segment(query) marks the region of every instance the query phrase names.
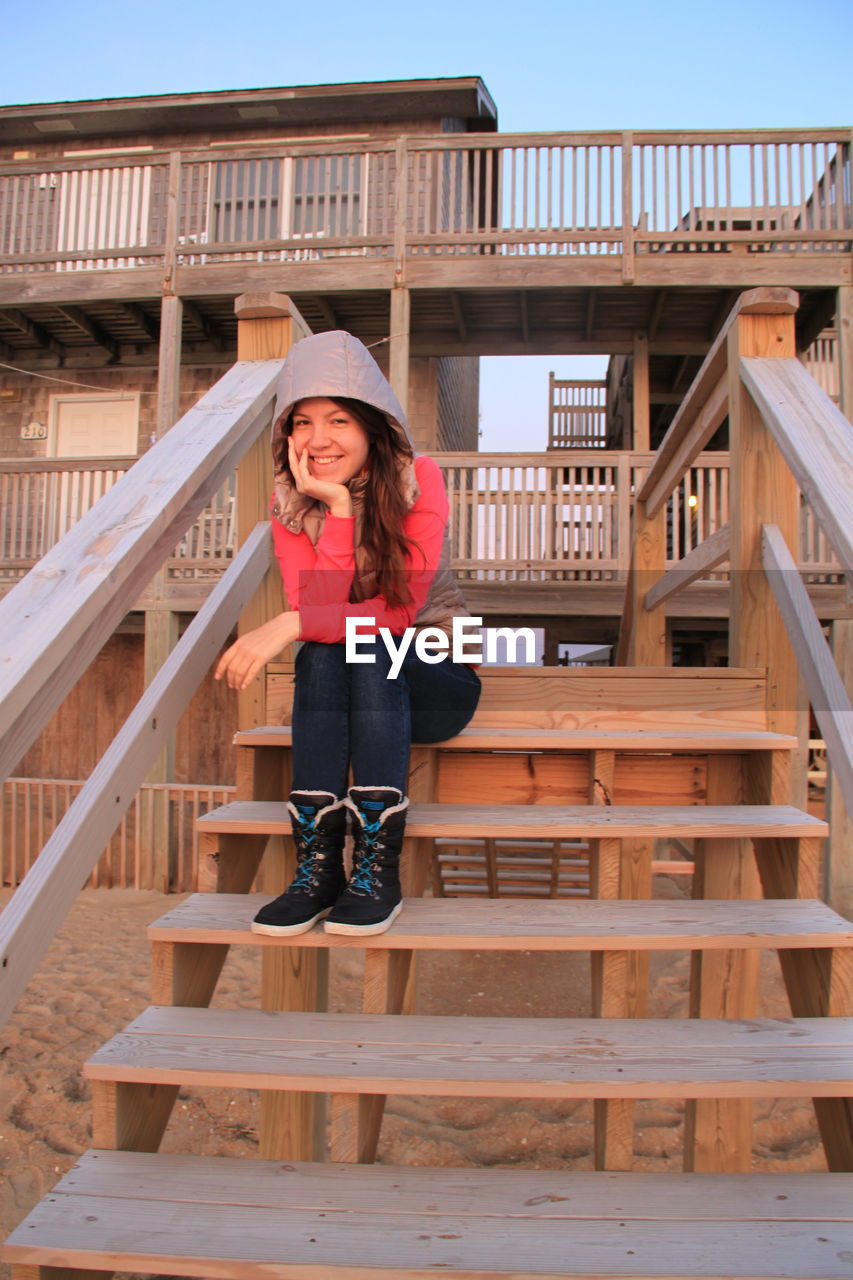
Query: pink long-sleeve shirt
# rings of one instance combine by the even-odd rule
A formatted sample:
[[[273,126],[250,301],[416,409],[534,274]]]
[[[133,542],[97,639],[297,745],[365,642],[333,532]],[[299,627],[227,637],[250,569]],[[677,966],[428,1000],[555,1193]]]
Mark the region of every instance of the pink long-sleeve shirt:
[[[274,545],[290,607],[299,610],[301,639],[332,643],[344,642],[346,618],[375,618],[375,627],[360,629],[362,634],[376,633],[381,626],[398,636],[413,623],[424,604],[439,563],[449,511],[443,478],[436,461],[422,455],[414,461],[420,496],[403,520],[403,533],[410,545],[407,554],[407,580],[412,599],[405,605],[392,607],[379,595],[357,603],[348,601],[355,572],[354,517],[343,518],[327,513],[316,547],[305,532],[293,533],[276,520],[272,522]]]

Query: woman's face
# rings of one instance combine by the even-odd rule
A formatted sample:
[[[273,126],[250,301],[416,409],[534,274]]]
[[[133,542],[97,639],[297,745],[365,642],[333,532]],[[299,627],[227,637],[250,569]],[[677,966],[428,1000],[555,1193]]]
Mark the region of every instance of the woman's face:
[[[307,450],[310,475],[341,485],[356,476],[366,464],[370,448],[367,433],[358,421],[346,410],[327,398],[315,397],[299,401],[293,412],[291,436],[298,456],[302,457]]]

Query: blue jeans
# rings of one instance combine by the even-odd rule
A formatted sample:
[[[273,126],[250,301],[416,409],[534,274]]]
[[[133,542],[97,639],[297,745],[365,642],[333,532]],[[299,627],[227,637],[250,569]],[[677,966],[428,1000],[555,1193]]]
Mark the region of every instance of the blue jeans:
[[[463,729],[473,716],[480,694],[480,681],[474,669],[447,659],[437,664],[423,663],[410,647],[397,678],[387,679],[392,661],[383,642],[377,638],[373,647],[375,662],[348,664],[345,660],[345,645],[309,641],[302,644],[296,660],[293,714],[293,790],[323,790],[340,797],[346,794],[350,765],[355,786],[394,787],[406,794],[410,743],[433,743],[451,738]],[[367,642],[360,640],[360,652],[370,653]]]

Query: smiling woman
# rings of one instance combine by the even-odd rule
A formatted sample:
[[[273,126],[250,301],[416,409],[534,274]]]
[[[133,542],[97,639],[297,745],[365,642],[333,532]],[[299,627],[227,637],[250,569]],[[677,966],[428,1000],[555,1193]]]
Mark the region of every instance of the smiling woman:
[[[274,417],[272,447],[276,473],[272,532],[290,609],[242,638],[222,656],[215,675],[236,689],[245,688],[264,664],[295,638],[303,641],[296,661],[293,715],[293,788],[289,802],[297,853],[298,873],[286,892],[259,912],[252,926],[257,933],[302,934],[323,918],[327,932],[361,935],[385,932],[401,909],[399,862],[408,805],[406,794],[410,744],[443,741],[464,729],[477,705],[481,685],[470,657],[455,654],[448,642],[439,656],[420,644],[388,645],[390,636],[454,637],[454,623],[469,616],[449,566],[448,505],[441,472],[432,458],[415,457],[400,405],[367,349],[347,332],[331,332],[305,339],[293,348],[283,368]],[[341,856],[350,815],[354,837],[353,870],[347,883]],[[354,656],[346,638],[354,624],[359,630],[359,654]]]

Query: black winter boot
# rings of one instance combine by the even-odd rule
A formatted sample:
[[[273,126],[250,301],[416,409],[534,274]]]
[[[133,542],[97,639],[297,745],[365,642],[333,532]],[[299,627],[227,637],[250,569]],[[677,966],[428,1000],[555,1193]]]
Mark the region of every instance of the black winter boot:
[[[319,920],[328,914],[345,886],[342,852],[346,833],[347,809],[344,802],[330,793],[304,791],[291,793],[288,802],[296,847],[297,873],[287,890],[260,910],[251,925],[252,932],[271,935],[294,935],[306,932]]]
[[[353,867],[349,882],[325,922],[325,931],[329,933],[365,936],[385,932],[402,909],[402,898],[399,877],[399,862],[406,821],[407,800],[397,788],[352,787],[344,803],[353,811]]]

